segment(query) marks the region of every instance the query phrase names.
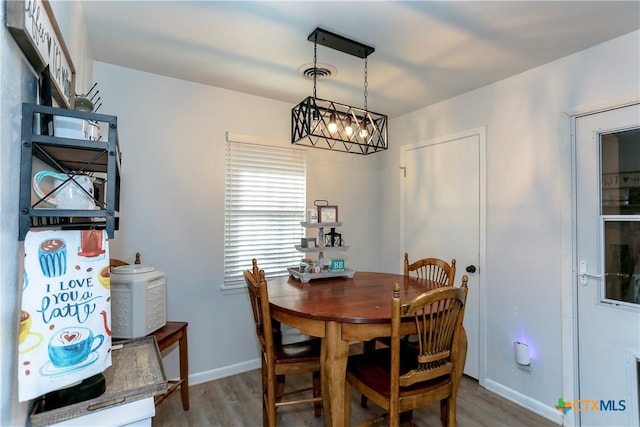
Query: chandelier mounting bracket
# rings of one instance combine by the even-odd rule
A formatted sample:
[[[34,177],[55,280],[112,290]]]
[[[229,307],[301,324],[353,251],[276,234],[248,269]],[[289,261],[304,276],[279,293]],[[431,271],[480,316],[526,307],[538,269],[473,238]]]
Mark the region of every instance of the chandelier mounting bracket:
[[[308,41],[314,42],[321,45],[361,58],[366,58],[376,50],[374,48],[320,28],[316,28],[308,37]]]

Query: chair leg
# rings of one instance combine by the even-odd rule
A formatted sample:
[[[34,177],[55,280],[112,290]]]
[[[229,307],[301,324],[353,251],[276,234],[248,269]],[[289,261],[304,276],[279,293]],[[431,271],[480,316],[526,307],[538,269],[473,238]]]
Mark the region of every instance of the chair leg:
[[[412,419],[413,414],[413,410],[410,410],[400,413],[400,420],[401,424],[408,423],[410,423]]]
[[[454,398],[450,397],[442,400],[440,402],[441,415],[440,413],[441,423],[443,427],[457,427],[456,408],[456,402]]]
[[[276,382],[275,375],[269,375],[269,368],[268,364],[263,357],[262,365],[263,387],[263,425],[266,427],[276,427]]]
[[[389,427],[399,427],[400,425],[401,417],[399,400],[394,400],[393,398],[388,401],[389,407]]]
[[[269,427],[269,421],[268,404],[266,396],[263,396],[263,427]]]
[[[362,408],[367,408],[367,406],[368,398],[363,394],[361,394],[361,402],[360,404]]]
[[[322,397],[321,388],[321,380],[320,373],[321,372],[317,371],[312,373],[313,391],[313,397]],[[316,417],[320,417],[322,412],[322,402],[314,402],[314,413]]]
[[[389,427],[400,427],[400,415],[398,414],[392,415],[390,412],[389,417]]]
[[[277,376],[276,377],[275,398],[275,402],[279,401],[284,394],[285,384],[285,376],[283,375],[279,375]]]
[[[263,427],[276,427],[275,401],[276,402],[275,384],[269,376],[268,370],[268,366],[265,360],[263,358],[262,365],[262,395],[263,417]]]
[[[373,340],[365,341],[363,343],[363,353],[367,353],[370,352],[375,351],[376,345],[376,341],[374,338]],[[361,407],[366,408],[367,406],[368,398],[363,394],[361,394]]]

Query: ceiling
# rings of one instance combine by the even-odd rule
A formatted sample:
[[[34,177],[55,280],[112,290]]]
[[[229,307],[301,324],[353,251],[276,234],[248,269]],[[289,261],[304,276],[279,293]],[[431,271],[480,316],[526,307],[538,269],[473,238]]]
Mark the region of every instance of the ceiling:
[[[367,89],[369,110],[395,117],[489,84],[636,30],[640,28],[640,1],[336,1],[93,1],[81,2],[95,60],[130,68],[288,102],[293,106],[313,93],[313,80],[303,77],[298,68],[313,65],[313,43],[306,39],[316,26],[376,48],[368,58]],[[318,45],[317,58],[319,66],[327,64],[337,70],[332,79],[317,81],[317,97],[359,107],[364,105],[364,59]]]

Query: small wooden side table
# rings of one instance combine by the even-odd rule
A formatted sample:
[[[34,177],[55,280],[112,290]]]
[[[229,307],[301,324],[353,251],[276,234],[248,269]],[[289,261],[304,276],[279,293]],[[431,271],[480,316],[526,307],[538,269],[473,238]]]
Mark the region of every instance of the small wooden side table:
[[[188,361],[187,322],[174,322],[168,321],[165,326],[149,335],[150,336],[155,336],[159,350],[161,353],[177,341],[179,346],[180,379],[176,381],[169,381],[169,387],[166,394],[154,397],[156,406],[180,387],[183,410],[189,410]]]

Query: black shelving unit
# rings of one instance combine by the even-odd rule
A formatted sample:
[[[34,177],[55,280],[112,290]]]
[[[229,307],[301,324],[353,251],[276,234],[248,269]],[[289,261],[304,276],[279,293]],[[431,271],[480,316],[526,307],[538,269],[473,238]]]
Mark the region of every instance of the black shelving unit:
[[[114,238],[114,231],[118,229],[121,155],[118,143],[117,117],[109,115],[57,108],[25,103],[23,107],[21,160],[20,175],[20,198],[19,241],[24,239],[29,228],[94,229],[106,229],[109,237]],[[60,209],[48,207],[44,200],[48,195],[32,200],[33,158],[38,158],[56,172],[67,175],[71,181],[73,176],[80,174],[88,174],[99,178],[101,184],[99,194],[94,193],[95,210]],[[49,136],[49,127],[42,123],[53,122],[53,116],[69,117],[91,121],[101,126],[101,139],[96,141],[55,136]],[[46,127],[46,131],[40,131],[40,127]]]

